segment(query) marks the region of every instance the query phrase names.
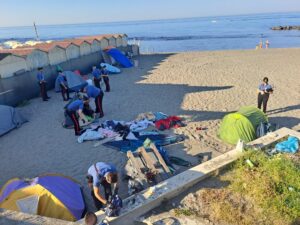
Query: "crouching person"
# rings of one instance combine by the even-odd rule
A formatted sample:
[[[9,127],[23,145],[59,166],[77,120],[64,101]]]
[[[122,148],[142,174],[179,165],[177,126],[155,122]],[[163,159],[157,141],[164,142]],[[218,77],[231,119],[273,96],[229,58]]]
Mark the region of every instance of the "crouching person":
[[[74,127],[75,135],[77,136],[81,135],[82,131],[80,127],[78,118],[79,115],[79,117],[84,123],[88,121],[86,117],[83,112],[84,104],[86,104],[89,102],[89,98],[85,96],[84,95],[83,99],[79,99],[72,102],[67,106],[66,111],[67,114],[71,119],[74,125]],[[78,113],[78,116],[77,115]]]
[[[88,169],[88,172],[87,179],[88,185],[91,189],[91,195],[93,199],[96,208],[99,210],[109,203],[110,198],[118,192],[118,176],[117,171],[114,165],[102,162],[98,162],[94,164]],[[100,190],[100,186],[102,186],[104,190],[104,196],[101,195]]]
[[[88,85],[84,90],[89,98],[94,98],[96,109],[95,111],[96,115],[97,118],[101,118],[104,117],[103,109],[102,104],[103,99],[104,95],[103,91],[101,89],[91,85]]]

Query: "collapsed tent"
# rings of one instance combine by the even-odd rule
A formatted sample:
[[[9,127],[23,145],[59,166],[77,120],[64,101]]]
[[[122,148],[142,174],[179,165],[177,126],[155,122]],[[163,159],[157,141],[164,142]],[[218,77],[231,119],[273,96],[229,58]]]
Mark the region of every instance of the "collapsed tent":
[[[121,73],[121,70],[118,68],[111,65],[107,63],[101,63],[100,65],[101,67],[105,66],[107,71],[111,74],[116,74]]]
[[[119,63],[120,63],[123,67],[128,68],[132,67],[133,65],[130,61],[122,52],[115,48],[113,48],[106,51],[106,52]]]
[[[0,193],[0,208],[44,216],[71,221],[75,221],[80,219],[83,217],[85,210],[85,205],[82,192],[79,184],[70,178],[56,174],[46,175],[37,177],[31,180],[21,180],[17,178],[9,180],[2,189]]]
[[[230,113],[224,117],[220,126],[218,134],[219,138],[228,143],[232,144],[236,144],[238,141],[240,139],[246,142],[249,142],[256,139],[256,130],[260,123],[265,123],[269,121],[266,116],[262,111],[255,107],[251,106],[247,106],[242,108],[236,113]]]
[[[101,51],[101,54],[103,59],[105,63],[112,65],[112,61],[110,56],[104,51]]]
[[[22,115],[19,110],[16,109],[12,107],[4,105],[0,105],[0,136],[1,136],[7,133],[13,129],[18,128],[23,124],[23,123],[28,122]]]
[[[75,73],[71,71],[64,71],[63,74],[64,72],[67,82],[68,86],[71,91],[77,92],[79,91],[86,86],[87,86],[87,84],[86,80],[84,80],[82,76]],[[60,85],[57,79],[56,78],[55,87],[55,91],[57,92],[61,91]]]

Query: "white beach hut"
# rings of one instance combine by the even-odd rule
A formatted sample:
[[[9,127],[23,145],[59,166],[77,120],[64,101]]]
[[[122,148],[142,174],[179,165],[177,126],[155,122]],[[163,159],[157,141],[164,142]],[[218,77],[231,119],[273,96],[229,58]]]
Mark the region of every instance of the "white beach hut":
[[[109,46],[113,46],[116,47],[117,46],[116,39],[113,35],[108,36],[110,35],[106,36],[106,37],[108,40],[108,44]]]
[[[33,46],[48,53],[48,56],[50,65],[56,65],[63,62],[68,61],[65,47],[67,47],[67,44],[61,46],[59,43],[54,42],[52,43],[46,44],[42,44],[35,46]]]
[[[123,47],[127,47],[128,43],[128,36],[125,34],[123,34],[121,35],[122,39],[122,45]]]
[[[28,69],[25,57],[20,56],[9,53],[0,53],[0,78],[7,78],[13,76],[14,74],[15,73],[19,71],[27,71]]]
[[[116,40],[116,45],[114,46],[118,47],[121,47],[122,45],[122,36],[120,35],[114,35],[114,36]]]

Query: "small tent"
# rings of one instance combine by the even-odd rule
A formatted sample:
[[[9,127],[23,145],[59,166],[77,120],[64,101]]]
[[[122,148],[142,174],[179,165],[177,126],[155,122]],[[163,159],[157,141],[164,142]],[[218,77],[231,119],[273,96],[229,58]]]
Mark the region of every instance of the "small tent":
[[[64,71],[63,74],[64,72],[67,82],[68,86],[70,90],[76,92],[81,91],[79,90],[83,88],[88,85],[87,84],[87,83],[82,76],[77,74],[77,73],[70,71]],[[61,90],[58,80],[56,78],[55,86],[55,90],[56,92],[60,92]]]
[[[31,180],[21,180],[17,178],[10,180],[5,184],[0,193],[0,208],[1,208],[33,214],[60,219],[71,221],[75,221],[81,219],[85,211],[85,205],[82,192],[79,184],[70,178],[56,174],[49,175],[45,175],[37,177]]]
[[[120,63],[123,67],[128,68],[132,67],[133,65],[130,61],[122,52],[115,48],[113,48],[106,51],[106,52],[119,63]]]
[[[18,128],[24,123],[28,121],[22,116],[22,115],[20,111],[15,108],[8,106],[4,105],[0,105],[0,136],[1,136],[7,133],[13,129]]]
[[[256,130],[258,126],[261,122],[264,123],[268,121],[267,117],[262,111],[255,107],[249,106],[240,108],[239,112],[229,114],[224,117],[221,123],[218,134],[219,138],[228,143],[232,144],[236,144],[238,141],[240,139],[246,142],[249,142],[256,139]]]

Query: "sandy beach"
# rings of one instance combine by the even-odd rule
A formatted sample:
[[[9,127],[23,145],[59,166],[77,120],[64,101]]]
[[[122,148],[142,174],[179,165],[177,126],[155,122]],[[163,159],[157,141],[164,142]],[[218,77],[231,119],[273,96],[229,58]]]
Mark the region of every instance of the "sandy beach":
[[[274,87],[274,92],[271,96],[268,105],[268,116],[271,122],[299,131],[300,127],[300,49],[271,49],[258,51],[252,50],[208,52],[195,52],[167,54],[143,55],[139,57],[139,64],[137,68],[126,69],[119,75],[114,75],[110,77],[112,92],[105,93],[103,106],[105,115],[104,120],[118,120],[129,121],[135,119],[138,114],[150,111],[155,112],[160,111],[170,115],[183,116],[188,126],[174,130],[176,133],[186,135],[186,140],[182,143],[166,147],[170,154],[183,157],[194,164],[198,163],[197,155],[205,154],[209,157],[214,157],[230,150],[232,146],[222,143],[217,137],[217,131],[222,117],[230,112],[238,110],[240,106],[257,104],[257,97],[256,90],[263,77],[267,76]],[[62,128],[64,102],[60,94],[49,91],[51,98],[49,102],[42,102],[40,98],[32,99],[29,105],[22,107],[22,111],[29,121],[19,129],[14,130],[0,138],[0,169],[1,173],[0,186],[10,179],[16,177],[33,177],[46,173],[60,173],[73,177],[82,184],[89,208],[93,209],[88,189],[85,182],[85,176],[90,165],[98,161],[111,162],[121,171],[127,160],[126,154],[100,145],[94,148],[95,142],[85,142],[79,145],[72,130]],[[121,195],[125,196],[127,192],[127,185],[121,185]],[[196,131],[197,127],[208,128],[205,130]]]

